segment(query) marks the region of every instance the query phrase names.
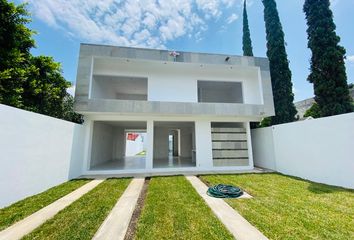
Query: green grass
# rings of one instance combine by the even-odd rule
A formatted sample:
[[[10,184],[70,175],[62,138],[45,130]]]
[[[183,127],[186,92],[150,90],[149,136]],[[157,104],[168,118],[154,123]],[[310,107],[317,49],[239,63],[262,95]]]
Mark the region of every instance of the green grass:
[[[130,179],[108,179],[89,192],[60,212],[41,226],[36,229],[31,233],[22,239],[59,239],[63,240],[66,239],[70,240],[75,239],[91,239],[94,235],[100,226],[130,182]]]
[[[271,239],[299,239],[303,240],[308,239],[354,239],[354,191],[332,186],[316,183],[278,174],[244,174],[240,175],[220,175],[202,176],[203,179],[211,184],[216,184],[221,183],[239,186],[253,196],[253,199],[234,199],[226,201],[244,217]]]
[[[151,179],[149,185],[144,207],[138,222],[137,231],[135,238],[140,239],[191,239],[234,239],[230,234],[214,215],[186,178],[182,176],[176,177],[156,177]]]
[[[90,181],[88,180],[72,180],[54,187],[46,191],[30,197],[26,198],[11,205],[7,207],[0,209],[0,231],[8,227],[18,221],[21,220],[35,212],[48,205],[60,198],[66,195]]]

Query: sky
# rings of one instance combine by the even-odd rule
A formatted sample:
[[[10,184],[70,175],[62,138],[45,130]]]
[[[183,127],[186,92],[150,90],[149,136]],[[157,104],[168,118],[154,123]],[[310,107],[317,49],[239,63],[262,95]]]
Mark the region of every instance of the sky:
[[[64,77],[74,85],[69,92],[74,92],[80,43],[104,44],[122,46],[155,48],[179,51],[185,51],[215,53],[235,55],[242,55],[242,8],[243,0],[89,0],[14,0],[15,3],[27,2],[29,11],[33,17],[29,27],[38,33],[34,36],[37,47],[31,51],[35,55],[44,55],[53,56],[55,60],[62,64]],[[306,80],[309,73],[311,52],[307,47],[306,21],[302,9],[304,1],[294,0],[277,0],[278,10],[285,35],[286,47],[292,73],[293,90],[296,102],[313,96],[313,86]],[[349,84],[354,82],[354,30],[353,25],[354,0],[330,0],[338,35],[342,38],[340,44],[346,48],[347,54],[346,66]],[[266,57],[266,42],[263,12],[263,6],[261,0],[247,0],[248,15],[254,55],[260,57]]]

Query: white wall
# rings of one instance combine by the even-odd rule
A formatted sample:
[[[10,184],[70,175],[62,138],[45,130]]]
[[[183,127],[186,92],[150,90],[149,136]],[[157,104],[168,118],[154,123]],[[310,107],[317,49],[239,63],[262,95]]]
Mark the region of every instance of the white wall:
[[[252,131],[253,148],[255,164],[257,166],[268,168],[287,174],[318,182],[350,188],[354,188],[354,154],[353,150],[354,144],[354,113],[318,119],[279,125],[263,129],[256,129]]]
[[[235,67],[231,68],[228,66],[213,64],[207,65],[176,63],[160,64],[135,61],[134,64],[124,61],[118,59],[114,60],[95,59],[93,74],[104,76],[122,76],[141,77],[148,78],[148,101],[155,101],[180,102],[198,102],[197,80],[216,81],[221,81],[242,82],[243,86],[243,91],[244,103],[253,104],[263,104],[260,82],[259,68],[253,67]],[[95,80],[92,85],[95,87]]]
[[[0,104],[0,208],[31,195],[36,194],[80,175],[82,171],[83,148],[82,148],[84,132],[83,126],[69,122],[26,111]]]

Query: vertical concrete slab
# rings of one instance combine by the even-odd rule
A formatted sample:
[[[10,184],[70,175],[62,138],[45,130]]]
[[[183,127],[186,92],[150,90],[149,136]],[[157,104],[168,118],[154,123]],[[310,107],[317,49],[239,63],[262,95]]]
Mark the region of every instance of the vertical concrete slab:
[[[154,134],[154,124],[153,120],[148,120],[147,123],[147,135],[146,139],[147,143],[146,143],[147,148],[146,159],[146,165],[145,165],[147,170],[151,170],[153,167],[153,156]]]
[[[249,164],[249,165],[252,169],[254,166],[253,154],[252,147],[252,140],[251,135],[250,122],[245,122],[244,124],[246,129],[247,139],[248,152]]]
[[[196,155],[196,159],[197,167],[200,168],[209,168],[209,169],[213,167],[212,150],[211,128],[211,122],[206,120],[199,120],[195,122],[195,127]]]

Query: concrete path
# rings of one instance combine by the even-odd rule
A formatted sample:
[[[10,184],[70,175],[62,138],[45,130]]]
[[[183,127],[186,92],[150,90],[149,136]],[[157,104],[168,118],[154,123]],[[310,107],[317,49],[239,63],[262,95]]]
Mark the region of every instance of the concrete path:
[[[141,191],[143,187],[144,183],[144,178],[134,178],[127,188],[123,194],[119,199],[114,207],[111,212],[100,227],[93,238],[93,240],[123,240],[125,236],[128,229],[131,218]]]
[[[206,192],[207,192],[208,188],[200,179],[195,176],[186,176],[186,177],[199,194],[205,201],[214,213],[219,219],[233,235],[237,240],[262,240],[267,239],[260,231],[253,226],[236,211],[225,202],[224,200],[208,196]]]
[[[58,212],[66,207],[94,188],[104,180],[104,179],[100,180],[93,180],[72,192],[38,211],[0,232],[0,240],[15,240],[20,239],[41,225],[46,221],[56,215]]]

